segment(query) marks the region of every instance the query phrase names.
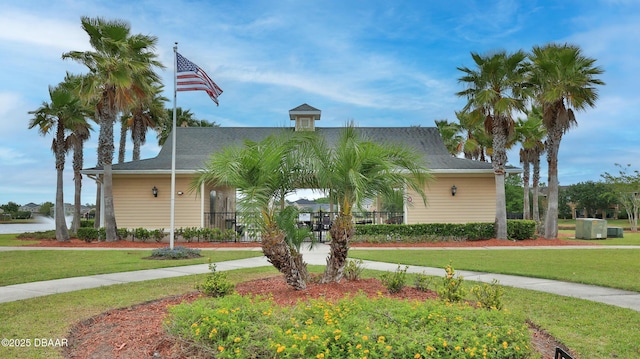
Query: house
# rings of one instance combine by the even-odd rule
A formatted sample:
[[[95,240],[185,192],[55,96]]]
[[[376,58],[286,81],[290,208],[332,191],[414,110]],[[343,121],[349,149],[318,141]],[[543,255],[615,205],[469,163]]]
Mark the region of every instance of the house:
[[[41,206],[32,202],[29,203],[19,207],[19,211],[35,213],[38,213],[40,210]]]
[[[490,163],[454,157],[448,153],[436,127],[359,127],[358,131],[372,140],[382,143],[402,143],[423,154],[434,179],[425,190],[429,201],[424,205],[418,194],[408,191],[406,197],[404,223],[444,223],[493,222],[495,217],[495,183],[493,170]],[[203,186],[195,190],[190,184],[211,155],[227,146],[241,144],[246,140],[259,141],[270,135],[285,129],[274,127],[178,127],[176,131],[175,186],[175,227],[209,227],[232,228],[236,206],[236,192],[234,188]],[[156,157],[113,165],[113,199],[118,227],[129,228],[145,227],[149,229],[170,228],[172,147],[171,136]],[[289,111],[290,120],[295,124],[288,131],[313,131],[326,138],[328,144],[335,143],[342,129],[316,126],[321,114],[320,110],[304,104]],[[83,169],[84,173],[97,178],[102,175],[102,168]],[[519,169],[509,167],[507,173],[520,173]]]

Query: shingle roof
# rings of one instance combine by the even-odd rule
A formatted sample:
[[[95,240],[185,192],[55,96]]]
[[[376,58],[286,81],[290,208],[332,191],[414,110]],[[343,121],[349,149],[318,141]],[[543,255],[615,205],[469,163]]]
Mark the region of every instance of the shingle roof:
[[[177,139],[176,156],[176,172],[191,173],[203,168],[211,154],[221,150],[226,146],[242,144],[244,140],[259,141],[270,135],[285,130],[293,132],[293,128],[263,127],[178,127],[176,134]],[[435,172],[480,172],[485,173],[492,172],[492,167],[490,163],[454,157],[448,153],[436,127],[357,127],[358,131],[368,138],[379,143],[401,143],[425,155],[428,168]],[[172,136],[169,137],[157,157],[113,165],[113,173],[166,173],[171,171],[171,158]],[[340,126],[333,128],[315,128],[318,134],[325,137],[329,145],[336,142],[342,129]],[[86,173],[101,172],[101,168],[93,168],[82,171]],[[520,172],[513,167],[508,167],[511,171]]]

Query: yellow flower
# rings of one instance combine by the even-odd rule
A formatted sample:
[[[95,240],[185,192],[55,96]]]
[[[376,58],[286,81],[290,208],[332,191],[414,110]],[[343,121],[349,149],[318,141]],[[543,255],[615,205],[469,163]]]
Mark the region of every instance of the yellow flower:
[[[356,347],[356,349],[361,349],[362,347],[362,345],[361,344],[357,344]]]
[[[363,337],[362,335],[362,339],[365,341],[367,341],[369,339],[368,336],[364,335]]]
[[[223,352],[225,348],[222,346],[218,346],[218,351]]]
[[[383,336],[379,336],[377,342],[380,343],[384,343],[385,339],[385,337]]]
[[[316,355],[316,358],[321,359],[325,357],[324,353],[319,353],[321,354]]]
[[[392,346],[388,345],[384,348],[389,351],[392,350]]]
[[[240,337],[236,337],[234,340],[234,343],[237,343],[241,341],[242,339]]]
[[[506,349],[508,348],[508,344],[505,340],[502,344],[503,348]]]
[[[421,354],[417,353],[414,355],[414,358],[416,359],[420,359],[422,357]]]
[[[447,347],[447,342],[445,339],[443,342],[443,347]]]
[[[286,346],[282,346],[278,345],[277,352],[278,353],[280,353],[286,349]]]

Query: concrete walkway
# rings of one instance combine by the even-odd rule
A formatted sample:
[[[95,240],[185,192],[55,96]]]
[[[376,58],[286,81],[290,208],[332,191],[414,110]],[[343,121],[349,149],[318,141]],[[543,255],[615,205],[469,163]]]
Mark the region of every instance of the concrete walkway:
[[[208,273],[208,264],[195,265],[96,275],[27,283],[0,287],[0,303],[15,301],[54,294],[117,284]],[[544,279],[458,270],[457,274],[463,276],[466,280],[490,283],[495,279],[502,285],[532,290],[588,300],[630,309],[640,312],[640,293],[610,288]],[[218,271],[222,271],[265,266],[270,266],[265,257],[250,258],[216,263]],[[325,265],[327,256],[329,252],[329,246],[325,244],[317,244],[313,250],[303,250],[304,261],[311,265]],[[364,266],[368,269],[387,271],[395,271],[399,265],[391,263],[364,261]],[[435,276],[444,276],[444,270],[440,268],[409,266],[407,272],[412,273],[422,273]],[[505,249],[504,247],[492,247],[484,249]],[[31,250],[45,248],[38,248],[30,247]],[[565,247],[555,247],[552,249],[560,249]],[[353,252],[360,248],[352,248]],[[15,247],[21,250],[25,247]],[[540,247],[530,247],[535,250]],[[514,246],[507,249],[516,249]],[[428,250],[423,248],[415,250]],[[575,249],[574,245],[569,247]]]

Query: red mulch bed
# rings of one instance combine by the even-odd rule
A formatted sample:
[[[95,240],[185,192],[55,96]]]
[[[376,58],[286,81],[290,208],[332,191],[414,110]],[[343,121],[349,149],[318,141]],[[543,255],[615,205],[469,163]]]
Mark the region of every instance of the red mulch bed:
[[[190,302],[200,297],[199,293],[195,292],[180,296],[176,296],[141,304],[128,308],[111,310],[77,324],[70,331],[68,336],[69,346],[64,349],[63,355],[67,358],[182,358],[192,354],[188,345],[169,335],[163,329],[163,322],[167,313],[167,307],[184,302]],[[361,291],[372,297],[382,293],[393,298],[415,300],[433,300],[437,295],[432,292],[422,292],[407,286],[399,293],[390,295],[378,279],[368,279],[353,281],[344,281],[339,284],[322,284],[310,283],[306,291],[296,291],[286,284],[282,277],[278,276],[241,283],[237,285],[236,291],[241,294],[270,294],[278,305],[291,305],[300,300],[322,297],[332,300],[340,298],[348,293],[354,294]],[[568,351],[564,345],[533,323],[529,323],[534,350],[542,355],[542,359],[553,359],[556,346],[561,347]]]

